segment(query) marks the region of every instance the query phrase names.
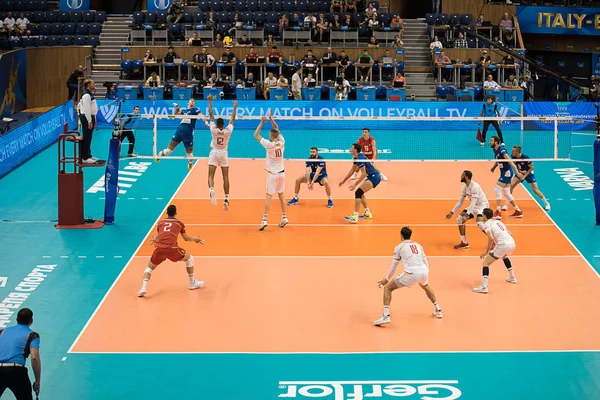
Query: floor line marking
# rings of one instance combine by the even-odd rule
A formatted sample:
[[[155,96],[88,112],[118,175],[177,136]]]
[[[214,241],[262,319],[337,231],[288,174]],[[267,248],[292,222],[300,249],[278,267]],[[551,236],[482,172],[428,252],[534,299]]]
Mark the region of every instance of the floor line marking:
[[[81,255],[79,256],[78,257],[78,258],[83,259],[87,258],[87,256],[83,255],[84,256]]]
[[[63,255],[59,257],[63,259],[67,259],[70,257],[67,255]]]
[[[41,257],[43,258],[45,258],[48,259],[52,257],[48,255],[44,255],[44,256]]]
[[[89,325],[120,279],[129,265],[130,265],[135,256],[144,244],[145,240],[141,240],[139,246],[133,253],[131,257],[124,266],[103,297],[77,336],[66,353],[71,353],[74,347],[78,342]],[[151,226],[146,236],[151,233],[156,225],[161,219],[170,203],[171,203],[185,183],[199,163],[195,163],[191,170],[183,179],[175,191],[172,196]]]
[[[99,259],[103,259],[104,257],[105,256],[97,255],[96,258]]]
[[[456,223],[436,224],[421,224],[401,223],[379,224],[368,224],[370,223],[360,224],[345,223],[335,224],[306,224],[290,222],[289,227],[349,227],[353,228],[362,227],[388,227],[405,226],[409,225],[412,227],[451,227],[455,228],[457,225]],[[234,227],[239,226],[257,226],[260,224],[252,223],[246,223],[242,224],[234,223],[186,223],[185,226],[230,226]],[[547,224],[541,223],[539,224],[506,224],[507,226],[516,227],[520,226],[527,227],[555,226],[552,224]]]
[[[574,244],[571,240],[559,226],[554,220],[549,213],[545,211],[541,205],[536,201],[532,193],[526,189],[526,192],[529,196],[535,203],[542,212],[546,214],[549,219],[568,242],[579,255],[585,262],[598,278],[600,278],[600,273],[594,268],[590,262],[581,252]]]
[[[456,202],[458,199],[458,197],[446,198],[421,198],[389,197],[385,198],[377,197],[369,197],[368,200],[405,200],[410,201],[414,200],[423,201],[452,201]],[[244,198],[230,197],[230,201],[243,200],[260,200],[264,201],[266,199],[264,197],[254,198]],[[198,197],[196,198],[182,197],[180,198],[176,198],[176,200],[210,200],[210,197]],[[303,198],[300,196],[301,201],[325,201],[328,199],[326,197],[320,198]],[[335,202],[337,200],[354,200],[354,197],[340,197],[339,198],[335,198],[331,199]],[[536,201],[526,197],[515,197],[515,200],[520,201]]]
[[[119,355],[123,354],[142,355],[182,355],[186,354],[205,355],[298,355],[343,355],[366,354],[495,354],[518,353],[600,353],[599,349],[574,350],[570,348],[565,350],[499,350],[495,351],[473,350],[439,351],[376,351],[354,352],[72,352],[72,354],[102,354]]]
[[[293,256],[289,255],[273,256],[258,256],[254,255],[248,256],[234,255],[230,256],[214,255],[202,255],[201,258],[238,258],[242,259],[253,258],[295,259],[313,259],[317,258],[330,259],[337,259],[341,258],[354,259],[361,259],[384,258],[389,259],[393,256],[387,255],[359,256],[347,255],[336,256],[326,255],[311,255]],[[510,258],[580,258],[580,255],[559,255],[555,256],[545,255],[511,255]],[[480,256],[474,255],[438,255],[432,256],[428,255],[427,259],[442,258],[475,258],[479,260]],[[142,258],[146,259],[151,257],[149,254],[148,256],[142,255],[137,255],[132,258]]]

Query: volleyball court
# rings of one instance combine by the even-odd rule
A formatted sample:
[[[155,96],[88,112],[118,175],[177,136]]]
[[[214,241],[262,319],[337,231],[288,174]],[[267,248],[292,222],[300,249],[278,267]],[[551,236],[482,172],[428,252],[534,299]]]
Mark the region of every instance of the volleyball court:
[[[170,202],[178,207],[178,218],[186,224],[188,235],[202,237],[206,244],[181,243],[196,259],[196,277],[207,282],[201,290],[189,291],[183,263],[165,263],[154,272],[146,298],[135,297],[152,250],[151,231],[112,286],[70,349],[74,353],[322,353],[397,352],[599,350],[600,307],[598,275],[532,196],[521,185],[513,192],[525,218],[503,220],[513,234],[517,245],[512,261],[518,284],[506,283],[504,266],[498,262],[491,266],[489,295],[473,293],[481,278],[481,255],[488,241],[471,220],[466,228],[471,248],[457,251],[452,247],[460,241],[456,220],[444,218],[459,198],[462,170],[470,170],[494,207],[494,187],[499,174],[490,172],[493,154],[488,144],[482,146],[475,140],[478,118],[447,119],[435,118],[313,118],[281,117],[274,114],[286,141],[286,198],[292,199],[294,180],[305,173],[305,161],[312,146],[318,147],[325,158],[335,206],[327,209],[325,191],[317,186],[310,192],[303,184],[298,205],[287,207],[288,226],[279,229],[276,224],[281,216],[278,204],[273,201],[267,229],[259,231],[265,195],[265,151],[252,137],[260,117],[239,115],[230,143],[231,208],[226,212],[220,205],[223,198],[219,171],[215,183],[219,205],[212,207],[208,195],[206,158],[210,149],[210,133],[198,120],[194,141],[196,163]],[[387,273],[402,226],[411,226],[414,240],[422,244],[429,258],[430,278],[445,316],[440,321],[431,315],[431,305],[419,288],[396,290],[391,306],[393,323],[383,328],[372,327],[382,310],[382,291],[376,284]],[[537,163],[571,159],[575,138],[571,131],[558,129],[559,120],[515,117],[502,126],[507,149],[517,144]],[[389,180],[366,194],[374,218],[350,224],[342,218],[352,212],[355,192],[337,185],[351,168],[350,146],[358,139],[364,126],[370,128],[381,154],[378,166]],[[144,129],[138,129],[138,154],[152,159],[168,144],[182,117],[146,116]],[[183,149],[179,148],[168,157],[185,168]]]

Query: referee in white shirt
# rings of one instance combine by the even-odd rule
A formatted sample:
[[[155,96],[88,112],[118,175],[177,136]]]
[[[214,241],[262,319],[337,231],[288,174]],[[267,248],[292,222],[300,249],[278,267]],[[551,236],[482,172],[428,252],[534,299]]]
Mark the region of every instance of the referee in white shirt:
[[[79,115],[83,133],[83,141],[81,147],[81,154],[82,162],[86,164],[93,164],[97,162],[97,158],[92,157],[91,150],[91,146],[93,131],[96,127],[96,117],[98,109],[95,97],[93,93],[95,92],[95,82],[89,78],[84,81],[84,91],[78,106]]]

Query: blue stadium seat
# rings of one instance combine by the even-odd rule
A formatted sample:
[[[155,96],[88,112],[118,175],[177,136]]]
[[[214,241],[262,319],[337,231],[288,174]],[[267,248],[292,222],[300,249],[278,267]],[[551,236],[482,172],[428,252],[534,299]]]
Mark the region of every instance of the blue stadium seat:
[[[140,27],[145,21],[145,14],[142,12],[134,12],[132,18],[133,16],[133,25],[137,27]]]
[[[266,13],[266,22],[269,23],[277,23],[279,19],[278,14],[278,13],[271,11],[273,12],[270,12]]]
[[[214,0],[210,2],[210,7],[213,12],[223,11],[222,5],[222,1],[220,0]]]
[[[442,85],[438,85],[440,86],[437,86],[436,93],[439,98],[446,98],[446,97],[448,93],[448,87]]]
[[[156,15],[156,19],[157,23],[162,24],[166,24],[166,19],[168,15],[166,12],[158,12]]]
[[[39,35],[39,26],[35,25],[36,26],[29,24],[28,26],[28,30],[30,31],[32,36],[36,36]]]
[[[71,16],[69,12],[66,12],[62,11],[64,12],[59,12],[59,14],[58,21],[62,23],[72,22],[71,21]]]
[[[477,47],[477,43],[476,39],[471,37],[467,37],[467,40],[468,48],[475,48]]]
[[[449,22],[451,26],[455,27],[460,25],[461,23],[461,15],[459,14],[450,14],[449,18]]]
[[[96,11],[95,16],[95,22],[102,24],[106,21],[106,12],[104,11]]]
[[[25,9],[25,5],[23,1],[21,0],[14,0],[13,3],[13,9],[17,11],[22,11]]]
[[[73,44],[73,36],[69,35],[65,35],[61,36],[61,45],[64,46],[69,46]]]
[[[284,9],[282,0],[272,0],[271,9],[273,11],[283,11]]]
[[[60,41],[58,36],[57,36],[52,35],[47,37],[47,45],[50,46],[56,46],[60,45]]]
[[[279,36],[279,28],[278,24],[274,23],[267,23],[265,26],[265,34],[272,34],[274,38],[275,37]]]
[[[218,23],[217,28],[217,33],[221,33],[223,35],[227,33],[230,27],[230,24],[226,23]]]
[[[322,12],[326,12],[330,10],[330,2],[323,0],[321,0],[318,4],[317,6],[319,11]]]
[[[253,17],[255,22],[258,26],[264,26],[266,18],[265,17],[265,13],[261,11],[258,11],[253,13]]]
[[[47,36],[51,34],[52,30],[52,24],[45,22],[40,24],[40,35]]]
[[[449,21],[449,17],[448,14],[438,14],[436,21],[436,24],[439,25],[448,25]]]
[[[254,12],[259,10],[258,0],[248,0],[247,7],[248,11]]]
[[[270,11],[272,9],[271,7],[270,0],[259,0],[259,9],[264,12]]]
[[[308,4],[306,0],[297,0],[296,6],[296,10],[303,11],[307,11],[309,8]]]
[[[246,24],[252,24],[254,21],[254,14],[251,12],[246,11],[246,12],[241,13],[240,16],[241,20]]]
[[[428,13],[426,15],[426,24],[430,26],[435,24],[437,15],[438,14]]]
[[[88,45],[96,47],[97,46],[100,44],[99,36],[95,35],[92,35],[88,37],[87,42]]]
[[[52,35],[62,35],[64,31],[64,28],[62,23],[53,23],[52,26]]]
[[[390,22],[390,18],[388,13],[380,13],[382,14],[378,14],[378,19],[380,23],[380,26],[389,27]]]
[[[87,37],[84,35],[77,35],[74,40],[74,44],[78,46],[84,46],[86,45]]]
[[[77,35],[87,35],[89,32],[89,27],[87,23],[84,23],[82,22],[77,24]]]
[[[32,38],[24,36],[24,37],[21,38],[21,43],[22,47],[34,47],[34,42]]]
[[[24,12],[24,15],[30,22],[33,21],[34,15],[34,13],[30,11],[26,11],[28,12]]]
[[[28,11],[33,11],[37,10],[38,4],[36,0],[30,0],[26,2],[28,3],[27,4],[26,9]]]
[[[93,23],[95,19],[95,13],[92,11],[85,11],[83,17],[83,22],[89,23]]]
[[[296,5],[294,0],[285,0],[283,4],[283,10],[288,12],[292,12],[296,10]]]
[[[34,43],[35,48],[36,47],[45,46],[46,44],[45,37],[39,36],[32,38]]]
[[[470,26],[472,24],[472,20],[473,18],[472,14],[462,14],[461,17],[461,24],[466,26]]]
[[[133,61],[131,60],[122,60],[120,65],[121,67],[121,71],[126,74],[130,72],[133,68]]]
[[[90,31],[90,35],[100,35],[100,34],[102,30],[102,25],[98,23],[92,23],[89,25]]]
[[[236,0],[235,5],[236,11],[241,12],[243,12],[247,10],[247,5],[246,0]]]
[[[210,4],[208,0],[199,0],[198,3],[198,9],[203,12],[208,12],[210,8],[209,5]]]
[[[77,11],[73,11],[75,12],[71,12],[71,21],[75,23],[78,23],[83,22],[84,16],[83,12]]]
[[[195,12],[193,15],[193,21],[195,24],[199,24],[203,22],[204,20],[204,12]]]
[[[157,22],[157,14],[153,12],[146,12],[145,15],[145,22],[151,24],[153,24]]]
[[[32,21],[38,24],[40,24],[46,22],[46,17],[45,12],[41,11],[36,11],[35,13],[34,11],[34,16]]]
[[[48,4],[47,0],[39,0],[37,1],[38,5],[37,8],[39,11],[47,11],[48,9]]]
[[[0,10],[5,11],[9,11],[13,9],[13,5],[12,0],[8,0],[0,2]]]
[[[191,24],[193,21],[193,14],[189,12],[184,12],[183,15],[182,19],[180,21],[181,23],[186,24]]]
[[[58,20],[58,12],[56,11],[50,11],[46,12],[46,21],[52,23],[57,22]]]
[[[67,35],[71,35],[71,36],[75,35],[77,30],[77,25],[74,23],[70,22],[64,24],[64,34]]]

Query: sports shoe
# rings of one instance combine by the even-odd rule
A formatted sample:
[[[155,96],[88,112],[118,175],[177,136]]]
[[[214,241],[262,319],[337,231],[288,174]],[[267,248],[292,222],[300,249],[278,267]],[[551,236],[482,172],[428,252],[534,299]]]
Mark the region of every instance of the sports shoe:
[[[516,277],[510,277],[510,276],[506,278],[506,281],[510,283],[516,284],[517,282],[517,281]]]
[[[216,197],[214,190],[209,190],[209,195],[211,203],[214,206],[216,206],[217,202]]]
[[[147,292],[146,288],[142,288],[137,294],[138,297],[144,297]]]
[[[286,218],[282,218],[282,219],[279,225],[277,225],[281,228],[282,228],[288,224],[289,222],[290,221]]]
[[[502,207],[502,211],[507,211],[508,209],[508,202],[506,202]]]
[[[439,319],[443,318],[443,314],[441,310],[434,310],[433,313],[434,316]]]
[[[382,316],[382,317],[375,321],[374,320],[374,325],[376,326],[380,326],[385,324],[389,324],[391,321],[391,320],[390,316]]]
[[[484,146],[485,144],[485,142],[480,142],[480,146]]]
[[[260,228],[259,226],[259,231],[263,231],[267,226],[267,221],[264,221],[264,219],[261,223]]]
[[[383,175],[385,174],[379,174],[381,175],[381,179],[385,182],[389,181],[388,180],[387,176]]]
[[[362,214],[362,218],[367,219],[372,219],[373,217],[372,213],[370,212],[365,211],[363,215]]]
[[[83,160],[82,159],[82,164],[94,164],[97,162],[94,160],[90,157],[90,158]]]
[[[290,206],[294,205],[297,205],[299,203],[299,199],[294,197],[294,198],[291,199],[291,200],[286,204]]]
[[[546,203],[544,208],[546,211],[550,211],[551,209],[551,207],[549,203]]]
[[[461,241],[461,243],[457,245],[454,246],[454,249],[467,249],[471,246],[469,244]]]
[[[329,199],[327,203],[327,207],[330,208],[332,208],[334,205],[331,199]]]
[[[224,200],[223,205],[223,209],[226,211],[230,210],[229,209],[229,202],[226,198],[226,200]]]
[[[349,221],[347,222],[357,223],[358,221],[358,217],[355,215],[351,215],[349,216],[344,216],[344,220]]]
[[[519,210],[516,210],[513,214],[508,217],[510,218],[523,218],[523,212]]]
[[[501,211],[497,210],[495,210],[493,215],[493,219],[497,219],[498,220],[502,219]]]
[[[356,173],[354,173],[351,177],[350,179],[352,180],[356,180],[358,177]]]
[[[157,156],[159,156],[156,158],[155,157],[155,162],[158,163],[160,162],[160,158],[157,158],[160,157],[164,156],[163,155],[163,151],[162,150],[160,151],[159,152]]]
[[[193,163],[192,162],[188,162],[188,170],[192,170],[193,166]]]
[[[194,290],[200,288],[204,286],[204,281],[201,281],[195,280],[193,284],[192,282],[189,286],[189,290]]]
[[[128,156],[126,157],[133,158],[137,157],[137,154],[131,153],[126,155]]]
[[[488,292],[488,287],[483,285],[478,287],[477,287],[472,290],[477,293],[487,294]]]

